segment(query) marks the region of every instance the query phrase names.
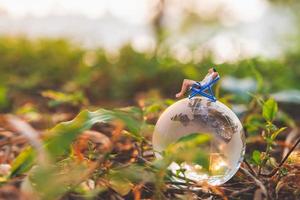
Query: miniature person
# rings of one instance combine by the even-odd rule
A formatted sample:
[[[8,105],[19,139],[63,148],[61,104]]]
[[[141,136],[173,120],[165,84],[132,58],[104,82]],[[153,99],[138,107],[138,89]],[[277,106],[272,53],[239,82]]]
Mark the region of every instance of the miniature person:
[[[186,92],[192,85],[196,84],[199,89],[204,85],[210,82],[216,78],[217,76],[218,78],[218,73],[216,69],[215,68],[211,68],[208,70],[208,74],[205,77],[201,82],[196,81],[187,79],[184,79],[183,84],[182,82],[182,87],[180,92],[176,94],[176,98],[179,98],[183,96]]]

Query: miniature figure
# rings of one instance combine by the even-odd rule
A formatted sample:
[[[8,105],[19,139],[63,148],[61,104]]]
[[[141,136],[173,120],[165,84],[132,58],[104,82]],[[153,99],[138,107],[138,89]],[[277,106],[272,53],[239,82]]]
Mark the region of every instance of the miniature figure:
[[[181,97],[185,94],[187,90],[190,90],[191,92],[189,96],[189,98],[191,98],[196,95],[199,94],[208,98],[212,101],[216,101],[216,99],[213,94],[212,91],[211,87],[215,82],[219,80],[219,75],[216,69],[215,68],[210,68],[208,71],[208,73],[205,77],[201,82],[196,81],[187,79],[184,79],[183,84],[182,82],[182,87],[180,92],[176,94],[176,98],[180,98]],[[209,90],[210,94],[208,94],[204,92],[205,90]]]

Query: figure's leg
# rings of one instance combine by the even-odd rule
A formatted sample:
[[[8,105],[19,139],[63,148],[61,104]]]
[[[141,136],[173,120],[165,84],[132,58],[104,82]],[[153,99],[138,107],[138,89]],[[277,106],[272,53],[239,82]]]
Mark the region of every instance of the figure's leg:
[[[176,94],[176,98],[179,98],[183,96],[189,88],[190,87],[194,84],[196,83],[196,81],[187,79],[184,79],[182,85],[182,87],[180,92]]]

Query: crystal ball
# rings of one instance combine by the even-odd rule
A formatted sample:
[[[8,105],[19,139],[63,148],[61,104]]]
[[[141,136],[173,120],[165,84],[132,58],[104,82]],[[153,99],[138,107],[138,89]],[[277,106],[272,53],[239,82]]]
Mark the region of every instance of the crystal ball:
[[[204,97],[194,97],[191,99],[185,98],[169,106],[161,115],[156,124],[153,135],[153,148],[156,156],[159,159],[163,158],[161,153],[168,145],[177,141],[182,137],[194,133],[204,134],[209,134],[211,137],[210,141],[206,144],[209,148],[199,146],[199,151],[205,151],[206,155],[208,155],[208,170],[201,170],[201,166],[199,164],[183,162],[179,164],[172,162],[168,167],[172,172],[176,173],[177,170],[184,169],[183,173],[188,178],[198,182],[205,182],[211,185],[220,185],[228,181],[237,171],[243,159],[245,151],[245,138],[242,125],[240,121],[233,111],[225,105],[219,101],[213,102]]]

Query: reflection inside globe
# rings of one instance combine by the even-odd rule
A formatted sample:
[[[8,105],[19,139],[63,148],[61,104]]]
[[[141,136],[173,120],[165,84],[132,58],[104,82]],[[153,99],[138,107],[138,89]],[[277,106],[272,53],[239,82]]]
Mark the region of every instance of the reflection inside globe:
[[[211,102],[204,98],[200,97],[196,97],[192,99],[183,99],[170,106],[161,116],[157,122],[153,136],[153,147],[156,152],[161,152],[170,144],[175,143],[179,139],[192,133],[203,133],[211,135],[211,139],[209,142],[197,147],[197,151],[205,152],[208,155],[209,159],[208,167],[204,167],[198,164],[186,162],[178,164],[174,162],[168,168],[177,174],[179,170],[183,176],[185,176],[196,181],[205,181],[212,185],[219,185],[226,182],[235,174],[239,167],[244,155],[245,147],[244,135],[241,124],[238,118],[230,109],[220,102]],[[156,153],[157,158],[161,158],[160,154]]]

